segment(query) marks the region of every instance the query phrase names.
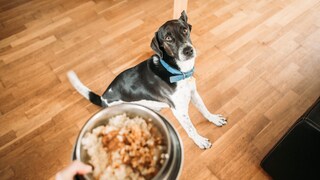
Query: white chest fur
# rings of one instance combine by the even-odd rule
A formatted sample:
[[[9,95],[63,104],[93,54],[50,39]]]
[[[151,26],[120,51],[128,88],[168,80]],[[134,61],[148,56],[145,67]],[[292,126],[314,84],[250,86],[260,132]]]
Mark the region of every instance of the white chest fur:
[[[177,62],[176,60],[177,64],[182,72],[187,72],[191,70],[194,66],[195,62],[195,58],[193,58],[187,61],[181,61],[177,60]]]
[[[192,77],[189,78],[181,81],[180,80],[177,84],[177,87],[175,93],[171,95],[171,98],[174,104],[176,109],[188,109],[188,106],[191,99],[191,94],[195,89],[195,79]]]

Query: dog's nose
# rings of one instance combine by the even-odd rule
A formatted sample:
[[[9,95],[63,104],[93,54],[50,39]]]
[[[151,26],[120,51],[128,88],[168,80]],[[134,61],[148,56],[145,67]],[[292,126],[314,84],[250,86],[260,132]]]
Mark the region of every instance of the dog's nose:
[[[193,55],[193,48],[190,46],[188,46],[184,48],[183,51],[184,55],[189,56]]]

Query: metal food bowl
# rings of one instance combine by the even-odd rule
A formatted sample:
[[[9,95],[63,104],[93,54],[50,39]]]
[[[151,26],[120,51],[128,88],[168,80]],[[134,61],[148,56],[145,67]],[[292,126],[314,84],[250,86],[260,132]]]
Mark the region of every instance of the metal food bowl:
[[[84,135],[88,132],[92,132],[93,129],[99,126],[108,124],[108,119],[117,115],[126,113],[128,117],[133,117],[137,116],[141,117],[145,119],[151,119],[151,123],[153,123],[159,130],[162,135],[167,148],[166,154],[170,155],[165,160],[160,170],[157,174],[153,179],[155,180],[162,179],[178,179],[182,166],[183,155],[182,146],[181,140],[178,134],[172,125],[163,117],[157,113],[145,107],[140,105],[124,103],[125,104],[121,104],[108,107],[100,111],[91,117],[86,123],[81,130],[74,147],[72,160],[80,160],[81,162],[88,163],[90,158],[87,154],[86,150],[84,150],[81,142]],[[92,174],[88,174],[82,177],[79,176],[78,179],[93,179]]]

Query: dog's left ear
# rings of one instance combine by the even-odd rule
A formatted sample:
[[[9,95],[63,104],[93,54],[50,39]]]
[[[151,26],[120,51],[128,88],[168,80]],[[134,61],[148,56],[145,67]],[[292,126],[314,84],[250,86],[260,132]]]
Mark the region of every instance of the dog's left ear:
[[[161,49],[160,50],[160,46],[157,36],[157,32],[156,32],[154,37],[153,38],[151,43],[151,47],[156,53],[160,58],[163,58],[163,53]]]
[[[192,28],[192,27],[193,26],[188,23],[189,29],[191,33]]]
[[[185,22],[187,22],[188,18],[186,13],[185,10],[183,10],[179,19]]]
[[[179,19],[187,23],[188,24],[190,31],[191,31],[192,27],[193,26],[188,23],[187,22],[188,20],[188,19],[187,15],[185,11],[182,11],[181,15]]]

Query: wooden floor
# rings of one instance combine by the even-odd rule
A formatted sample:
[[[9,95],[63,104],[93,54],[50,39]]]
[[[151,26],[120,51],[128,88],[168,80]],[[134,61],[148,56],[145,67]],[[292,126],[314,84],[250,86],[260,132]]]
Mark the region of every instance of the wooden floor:
[[[91,104],[74,90],[66,78],[66,72],[71,69],[76,71],[82,81],[93,90],[101,94],[114,77],[123,70],[140,62],[154,54],[149,46],[155,31],[166,21],[172,18],[173,1],[143,0],[80,0],[76,1],[54,0],[0,0],[0,174],[0,179],[52,179],[57,171],[69,164],[73,145],[81,127],[99,108]],[[198,89],[209,109],[215,113],[221,113],[229,117],[229,125],[219,128],[206,121],[194,107],[190,105],[190,115],[199,133],[213,141],[213,147],[208,150],[200,150],[188,137],[169,110],[161,111],[176,127],[183,140],[185,155],[181,179],[270,179],[259,166],[260,161],[292,124],[320,95],[320,0],[264,0],[258,1],[240,0],[189,1],[188,9],[189,21],[193,26],[191,38],[198,51],[195,76],[197,79]]]

